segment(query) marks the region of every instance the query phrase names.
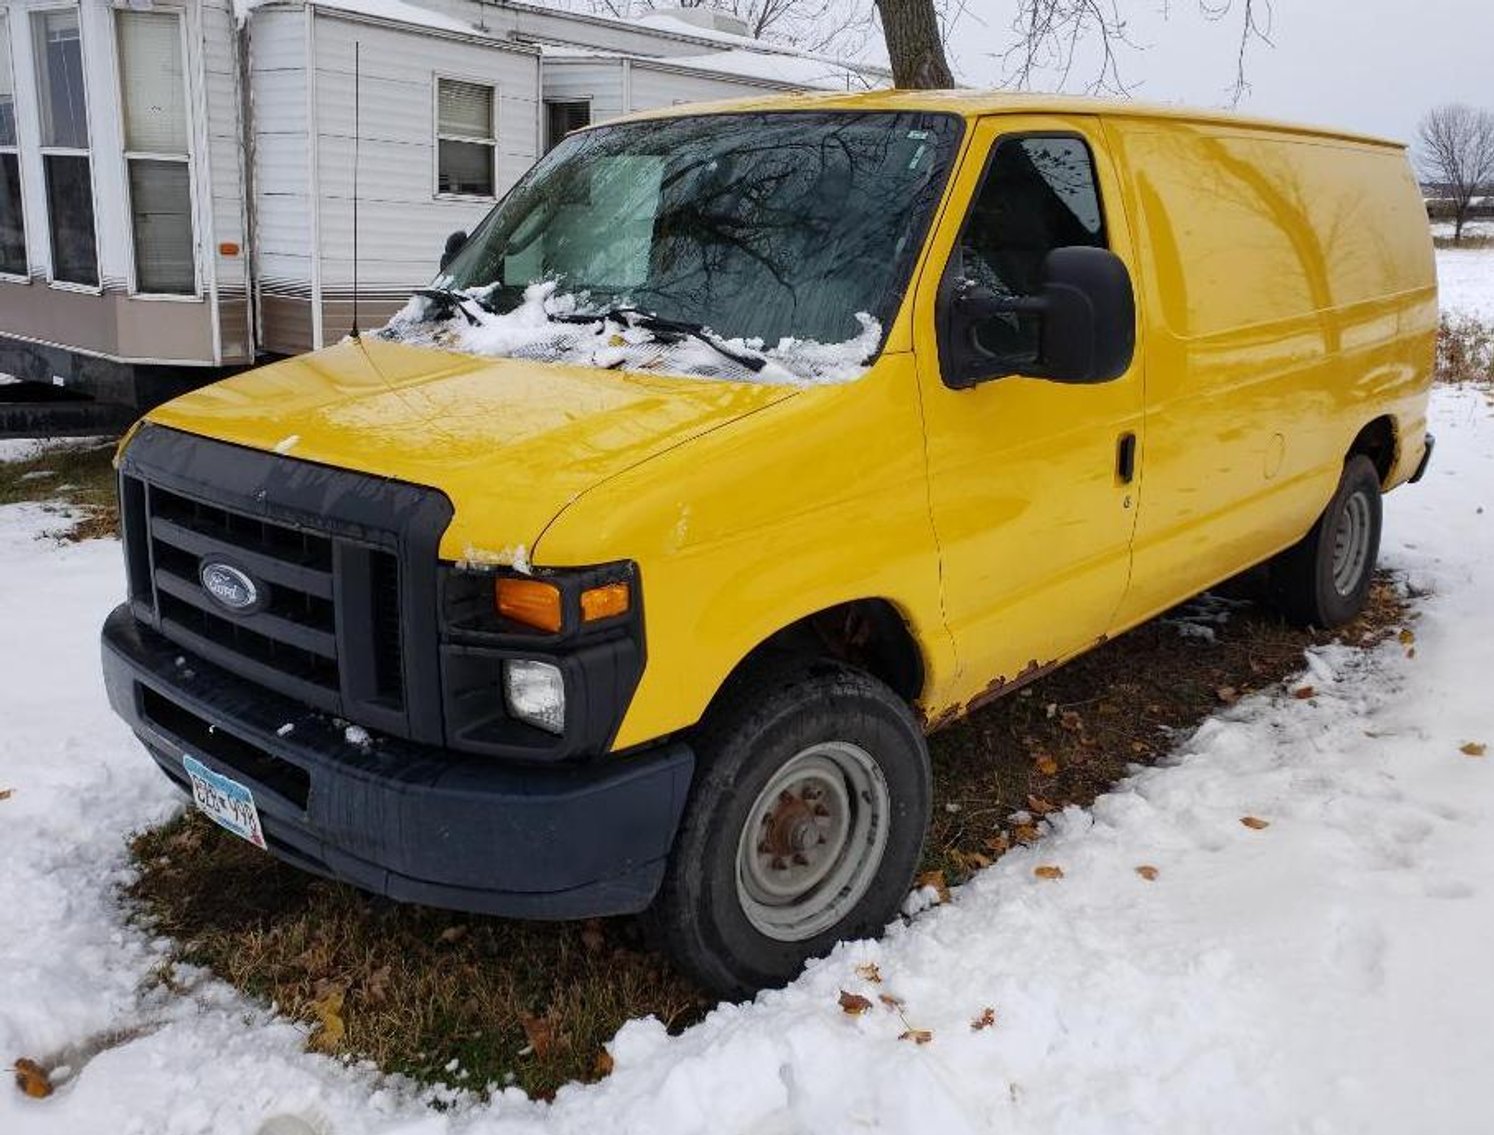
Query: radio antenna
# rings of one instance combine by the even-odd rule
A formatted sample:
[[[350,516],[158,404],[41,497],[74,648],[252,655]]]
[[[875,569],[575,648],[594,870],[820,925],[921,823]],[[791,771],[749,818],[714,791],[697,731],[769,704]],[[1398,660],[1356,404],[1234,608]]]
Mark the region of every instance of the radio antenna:
[[[354,155],[352,177],[352,265],[353,281],[352,292],[351,339],[360,339],[358,304],[359,294],[359,187],[358,183],[361,130],[360,114],[361,110],[361,76],[360,71],[361,41],[354,41]]]

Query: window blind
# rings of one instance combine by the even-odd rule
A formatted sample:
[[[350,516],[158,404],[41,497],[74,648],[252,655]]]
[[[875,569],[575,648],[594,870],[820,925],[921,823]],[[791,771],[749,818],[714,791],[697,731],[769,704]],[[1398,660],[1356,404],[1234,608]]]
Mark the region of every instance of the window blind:
[[[438,135],[491,141],[493,135],[493,89],[489,86],[452,80],[440,79],[438,85]]]
[[[182,51],[178,18],[172,13],[120,12],[117,26],[126,150],[158,154],[185,154],[187,150],[187,121]]]

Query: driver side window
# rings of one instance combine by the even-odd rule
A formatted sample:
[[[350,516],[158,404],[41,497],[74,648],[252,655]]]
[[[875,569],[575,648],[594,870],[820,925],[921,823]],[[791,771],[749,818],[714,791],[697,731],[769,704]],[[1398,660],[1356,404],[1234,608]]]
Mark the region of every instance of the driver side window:
[[[961,237],[954,268],[963,288],[982,288],[1002,297],[1032,296],[1040,292],[1042,260],[1055,248],[1072,246],[1107,247],[1093,164],[1088,147],[1080,138],[1068,135],[1024,135],[998,140]],[[1028,369],[1039,360],[1040,324],[1035,317],[1006,312],[986,319],[974,330],[975,342],[993,357],[992,364],[1015,374]]]

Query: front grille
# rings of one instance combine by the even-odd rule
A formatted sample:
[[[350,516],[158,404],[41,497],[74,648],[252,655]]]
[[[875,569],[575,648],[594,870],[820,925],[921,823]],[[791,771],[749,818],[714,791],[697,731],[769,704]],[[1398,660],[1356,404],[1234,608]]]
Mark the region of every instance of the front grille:
[[[429,744],[444,740],[435,612],[439,539],[451,517],[450,502],[435,490],[244,448],[147,424],[127,445],[120,459],[121,524],[133,614],[189,653],[246,680],[377,730]],[[244,611],[233,611],[206,592],[200,577],[207,562],[221,562],[247,575],[264,596]]]
[[[232,655],[234,668],[251,678],[289,690],[312,704],[332,711],[339,708],[341,688],[336,617],[333,542],[328,536],[248,516],[153,485],[144,486],[152,581],[162,634],[208,655]],[[209,595],[198,578],[202,562],[218,559],[241,568],[268,590],[268,605],[252,614],[230,614]]]

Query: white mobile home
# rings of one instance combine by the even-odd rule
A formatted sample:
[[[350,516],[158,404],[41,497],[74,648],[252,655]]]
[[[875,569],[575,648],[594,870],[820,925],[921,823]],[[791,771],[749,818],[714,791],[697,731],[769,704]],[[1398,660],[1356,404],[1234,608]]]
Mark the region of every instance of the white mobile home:
[[[235,13],[230,0],[0,0],[0,371],[87,398],[52,406],[47,418],[63,428],[116,423],[173,393],[269,354],[296,353],[337,340],[352,326],[354,277],[353,210],[355,169],[358,203],[357,283],[361,326],[377,325],[433,274],[447,234],[472,227],[543,151],[570,129],[640,109],[765,91],[876,85],[887,74],[764,45],[696,10],[625,22],[491,0],[266,0]],[[0,435],[31,427],[36,407],[0,401]],[[5,398],[35,386],[0,386]]]

